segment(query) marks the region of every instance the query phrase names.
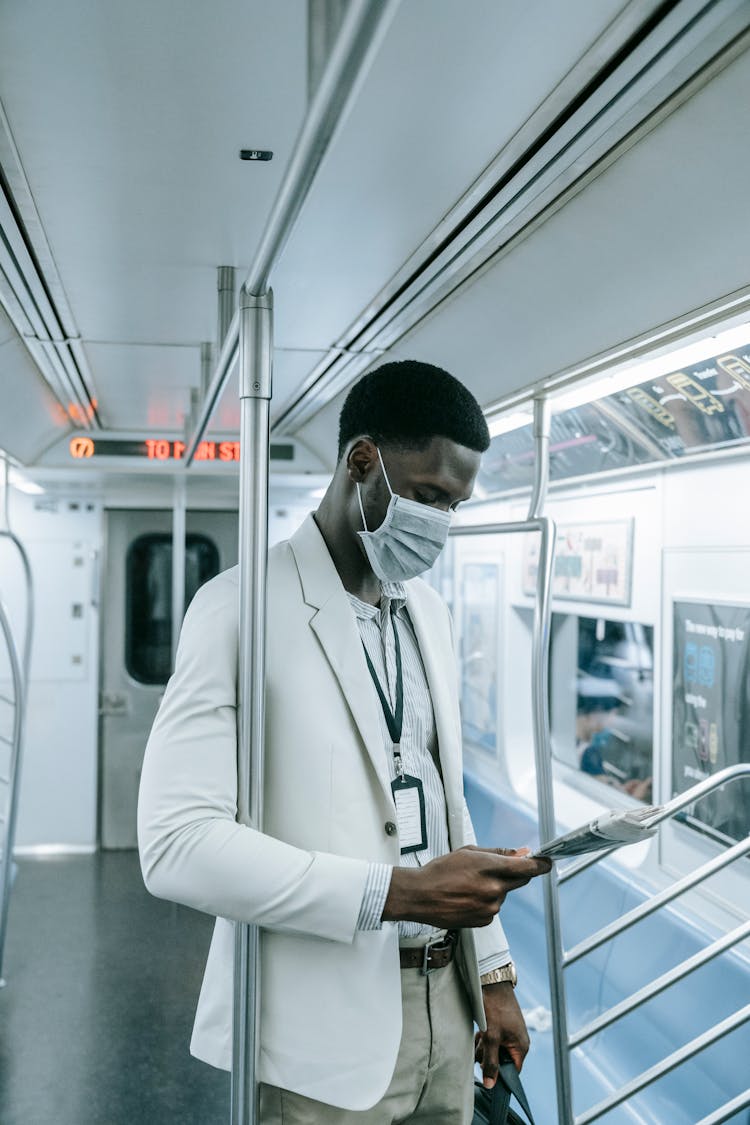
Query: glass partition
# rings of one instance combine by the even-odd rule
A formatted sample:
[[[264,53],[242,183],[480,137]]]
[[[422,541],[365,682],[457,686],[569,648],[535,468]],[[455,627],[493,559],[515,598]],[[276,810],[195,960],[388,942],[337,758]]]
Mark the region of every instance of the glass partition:
[[[604,785],[613,787],[641,801],[651,801],[653,768],[653,626],[638,623],[555,613],[552,622],[550,697],[554,756]]]

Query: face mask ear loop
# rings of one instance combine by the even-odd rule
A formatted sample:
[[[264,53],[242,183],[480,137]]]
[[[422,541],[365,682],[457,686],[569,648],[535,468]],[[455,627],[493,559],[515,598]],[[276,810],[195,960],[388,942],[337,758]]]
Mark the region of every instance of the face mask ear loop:
[[[361,490],[359,482],[356,483],[358,501],[363,523],[364,530],[367,532],[368,531],[361,498]]]
[[[378,455],[383,473],[390,495],[393,496],[394,494],[390,484],[389,480],[379,448],[377,448]]]

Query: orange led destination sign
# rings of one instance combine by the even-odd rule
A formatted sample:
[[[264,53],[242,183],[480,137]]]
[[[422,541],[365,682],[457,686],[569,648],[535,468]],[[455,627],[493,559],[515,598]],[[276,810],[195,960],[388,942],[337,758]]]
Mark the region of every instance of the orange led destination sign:
[[[117,457],[140,458],[153,462],[183,461],[186,445],[185,441],[160,438],[147,438],[142,440],[98,439],[85,436],[71,438],[68,451],[73,459],[82,460],[98,457]],[[240,443],[236,441],[216,441],[204,440],[199,443],[195,455],[195,461],[216,462],[238,462],[240,458]],[[271,443],[270,454],[272,460],[294,460],[294,446],[290,443]]]

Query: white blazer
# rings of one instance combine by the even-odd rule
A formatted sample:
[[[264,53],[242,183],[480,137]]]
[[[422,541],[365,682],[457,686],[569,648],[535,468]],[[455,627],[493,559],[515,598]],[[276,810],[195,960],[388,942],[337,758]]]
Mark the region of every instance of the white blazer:
[[[139,796],[138,835],[143,877],[149,892],[217,916],[191,1041],[192,1054],[220,1068],[232,1068],[233,919],[262,926],[260,1080],[339,1107],[364,1111],[382,1098],[394,1070],[402,1030],[397,925],[386,922],[380,931],[358,932],[356,926],[370,861],[399,864],[399,841],[385,831],[386,822],[396,820],[376,701],[354,615],[318,527],[310,515],[292,539],[275,547],[269,554],[264,834],[237,823],[236,706],[238,632],[238,576],[236,567],[209,582],[196,594],[183,623],[176,663],[146,749]],[[407,583],[407,606],[418,639],[434,706],[452,849],[471,841],[471,828],[464,824],[460,720],[449,614],[440,597],[420,579]],[[457,961],[471,997],[475,1021],[485,1027],[477,959],[508,948],[497,918],[489,928],[462,931]]]

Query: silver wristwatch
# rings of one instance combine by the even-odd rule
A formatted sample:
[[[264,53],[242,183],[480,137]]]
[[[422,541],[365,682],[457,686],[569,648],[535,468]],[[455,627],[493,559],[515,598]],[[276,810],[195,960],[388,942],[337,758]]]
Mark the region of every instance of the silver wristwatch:
[[[488,972],[481,974],[480,981],[482,986],[499,983],[508,982],[515,988],[518,979],[515,965],[512,961],[507,964],[499,968],[494,969]]]

